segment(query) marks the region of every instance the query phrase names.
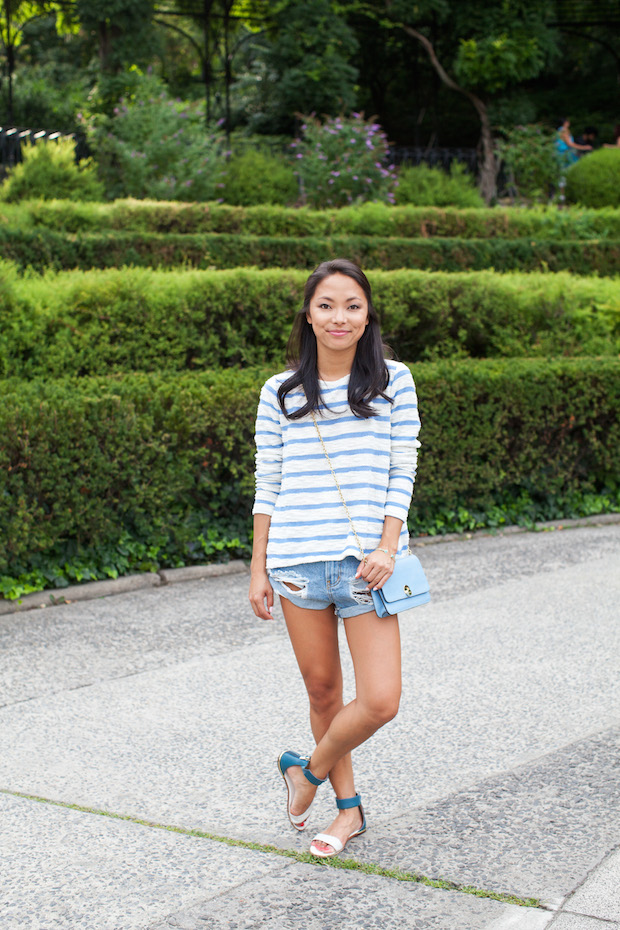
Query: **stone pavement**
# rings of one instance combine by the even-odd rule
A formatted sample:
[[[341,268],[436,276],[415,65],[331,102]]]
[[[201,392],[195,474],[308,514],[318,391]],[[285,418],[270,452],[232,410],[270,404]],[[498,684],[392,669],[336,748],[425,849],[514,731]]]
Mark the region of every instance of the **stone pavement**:
[[[305,697],[279,612],[273,624],[256,620],[247,603],[247,572],[152,588],[0,617],[0,930],[141,930],[251,928],[480,930],[609,930],[620,925],[620,529],[620,524],[441,543],[417,549],[432,584],[432,604],[402,615],[404,691],[400,715],[355,753],[357,787],[364,799],[370,830],[347,847],[344,863],[315,863],[305,855],[312,834],[332,820],[333,799],[322,789],[307,834],[296,835],[284,817],[285,792],[274,762],[282,748],[311,749]],[[343,647],[347,695],[353,694],[350,661]]]

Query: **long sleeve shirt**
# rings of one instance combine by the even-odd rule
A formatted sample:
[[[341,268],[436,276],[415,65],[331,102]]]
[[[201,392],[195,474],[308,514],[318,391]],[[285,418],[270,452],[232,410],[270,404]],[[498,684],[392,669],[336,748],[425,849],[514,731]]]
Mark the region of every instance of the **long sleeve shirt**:
[[[256,493],[253,512],[271,515],[267,552],[267,569],[317,561],[339,561],[350,555],[362,557],[311,416],[292,421],[282,413],[277,396],[278,388],[293,372],[287,371],[271,377],[262,388],[256,420]],[[376,396],[372,404],[378,415],[364,419],[354,416],[347,399],[349,376],[333,382],[320,382],[322,404],[317,412],[317,422],[357,533],[366,553],[373,551],[380,541],[385,517],[392,516],[404,521],[399,540],[399,553],[408,548],[407,518],[417,465],[418,435],[420,427],[415,386],[409,369],[402,363],[388,360],[389,382],[385,392],[394,402]],[[286,406],[289,413],[302,407],[307,400],[300,386],[286,396]]]

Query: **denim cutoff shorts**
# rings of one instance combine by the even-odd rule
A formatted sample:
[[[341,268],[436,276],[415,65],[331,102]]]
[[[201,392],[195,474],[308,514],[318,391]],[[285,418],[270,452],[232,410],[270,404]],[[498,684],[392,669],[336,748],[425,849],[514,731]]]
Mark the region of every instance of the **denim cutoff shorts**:
[[[348,556],[340,561],[322,561],[298,564],[290,567],[269,569],[268,575],[274,591],[297,606],[313,610],[321,610],[333,605],[336,614],[341,620],[374,611],[372,596],[364,579],[354,577],[361,561],[354,556]],[[287,582],[300,590],[292,590],[287,586]]]

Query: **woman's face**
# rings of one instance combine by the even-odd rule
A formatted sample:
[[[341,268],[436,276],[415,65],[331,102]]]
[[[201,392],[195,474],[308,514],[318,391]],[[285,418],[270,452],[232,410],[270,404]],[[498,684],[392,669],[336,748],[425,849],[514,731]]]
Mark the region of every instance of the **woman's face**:
[[[368,303],[363,290],[355,280],[346,275],[338,273],[326,277],[317,285],[306,315],[307,321],[312,327],[317,340],[317,348],[320,354],[321,348],[331,352],[355,349],[368,324]]]

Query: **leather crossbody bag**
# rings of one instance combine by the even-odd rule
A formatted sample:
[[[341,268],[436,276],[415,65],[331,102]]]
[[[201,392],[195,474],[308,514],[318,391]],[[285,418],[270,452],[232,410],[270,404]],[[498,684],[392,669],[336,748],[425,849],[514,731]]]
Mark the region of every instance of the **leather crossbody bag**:
[[[419,559],[410,552],[405,556],[394,560],[394,571],[380,590],[371,590],[376,614],[382,618],[430,602],[429,585]],[[359,549],[362,561],[366,561],[365,553],[358,536],[320,431],[314,412],[312,410],[312,418],[324,452]]]

